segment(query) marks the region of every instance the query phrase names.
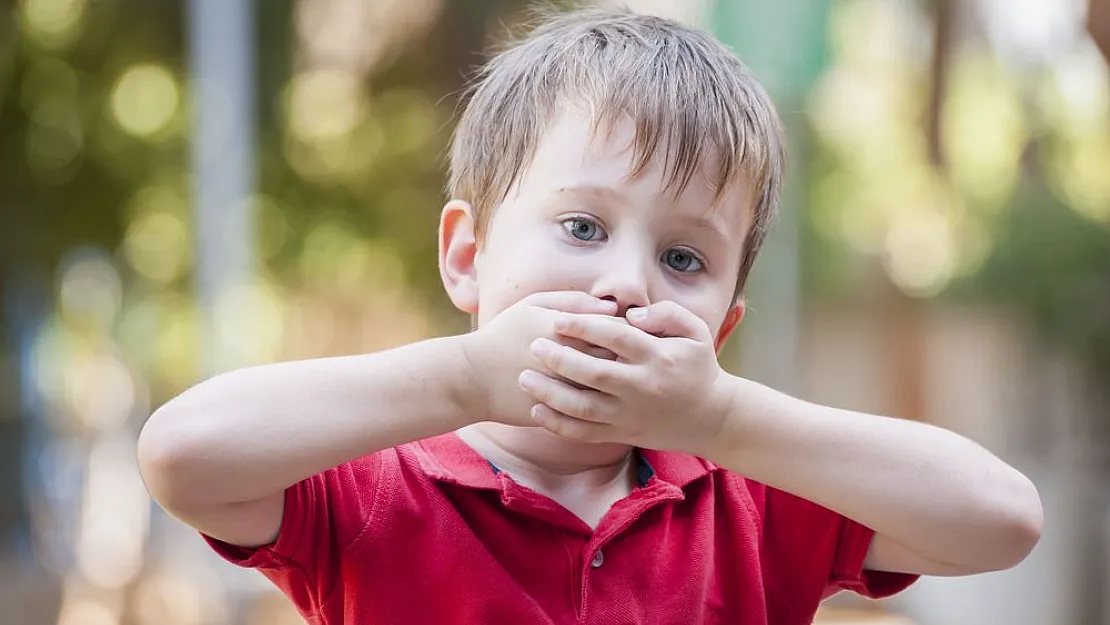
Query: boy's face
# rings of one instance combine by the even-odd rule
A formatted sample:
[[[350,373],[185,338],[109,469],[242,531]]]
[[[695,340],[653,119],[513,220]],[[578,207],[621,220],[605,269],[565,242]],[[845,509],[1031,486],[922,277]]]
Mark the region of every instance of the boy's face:
[[[480,246],[476,246],[471,208],[465,202],[452,201],[443,210],[440,238],[440,265],[446,289],[457,307],[475,316],[479,327],[522,298],[540,291],[574,290],[617,301],[622,317],[627,309],[671,299],[700,317],[714,334],[718,348],[742,317],[743,305],[732,302],[744,239],[751,222],[752,208],[747,189],[728,190],[714,206],[714,192],[701,174],[696,175],[680,196],[665,190],[662,163],[653,162],[634,179],[627,177],[633,166],[632,140],[634,129],[631,120],[592,137],[588,116],[570,111],[555,121],[537,148],[534,158],[519,182],[493,214]]]

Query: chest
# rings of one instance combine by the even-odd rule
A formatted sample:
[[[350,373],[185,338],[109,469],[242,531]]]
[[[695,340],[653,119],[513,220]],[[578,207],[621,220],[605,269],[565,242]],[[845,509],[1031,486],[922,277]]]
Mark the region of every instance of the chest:
[[[391,588],[387,591],[345,600],[346,605],[358,604],[376,615],[394,613],[397,602],[408,606],[407,622],[436,623],[482,622],[575,623],[722,623],[761,624],[767,622],[758,543],[758,525],[746,508],[715,497],[642,489],[614,503],[592,530],[575,512],[545,497],[447,495],[442,504],[450,507],[433,514],[414,514],[402,522],[411,530],[389,536],[390,548],[382,550],[372,541],[358,541],[345,559],[346,575],[361,580],[347,588]],[[356,622],[394,622],[360,619]]]

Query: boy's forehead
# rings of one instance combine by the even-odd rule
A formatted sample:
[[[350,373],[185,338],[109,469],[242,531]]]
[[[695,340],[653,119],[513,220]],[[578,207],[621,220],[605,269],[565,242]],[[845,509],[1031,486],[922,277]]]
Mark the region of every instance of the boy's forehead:
[[[646,166],[634,176],[636,157],[634,146],[636,126],[633,120],[626,118],[609,126],[596,125],[586,113],[570,110],[559,116],[548,125],[520,182],[520,191],[543,196],[566,196],[606,203],[650,200],[654,203],[664,203],[679,213],[688,213],[692,219],[702,220],[712,213],[715,221],[725,217],[731,227],[746,227],[754,202],[746,176],[741,176],[735,188],[718,194],[704,171],[698,171],[684,188],[668,183],[662,155],[667,154],[667,146],[658,146],[659,158],[649,158]],[[704,154],[702,169],[718,167],[718,160],[713,154]],[[733,223],[738,218],[745,223]]]

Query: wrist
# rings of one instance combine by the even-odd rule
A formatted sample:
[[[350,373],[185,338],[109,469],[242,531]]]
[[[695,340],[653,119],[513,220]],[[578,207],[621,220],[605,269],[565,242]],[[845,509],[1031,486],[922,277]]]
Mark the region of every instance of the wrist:
[[[460,427],[484,420],[488,400],[486,387],[480,381],[480,350],[475,340],[475,331],[443,339],[449,346],[451,357],[453,375],[449,376],[449,395],[454,406],[460,417]]]
[[[721,370],[711,392],[710,409],[717,426],[705,442],[703,450],[696,455],[718,464],[733,464],[728,459],[734,458],[743,453],[743,447],[751,442],[751,420],[750,399],[755,383]]]

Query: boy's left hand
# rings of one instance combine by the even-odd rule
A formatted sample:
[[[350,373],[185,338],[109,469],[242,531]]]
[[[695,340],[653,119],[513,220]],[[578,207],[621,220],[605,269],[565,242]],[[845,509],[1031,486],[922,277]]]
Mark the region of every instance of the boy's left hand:
[[[697,455],[721,434],[729,406],[723,382],[726,375],[718,363],[711,331],[699,317],[677,304],[669,301],[629,310],[628,321],[601,315],[564,314],[555,324],[558,334],[612,351],[618,360],[601,359],[541,337],[532,344],[533,354],[553,373],[574,384],[528,369],[520,374],[519,385],[539,401],[530,415],[541,426],[565,438],[590,442],[619,442],[652,449],[678,450]]]

